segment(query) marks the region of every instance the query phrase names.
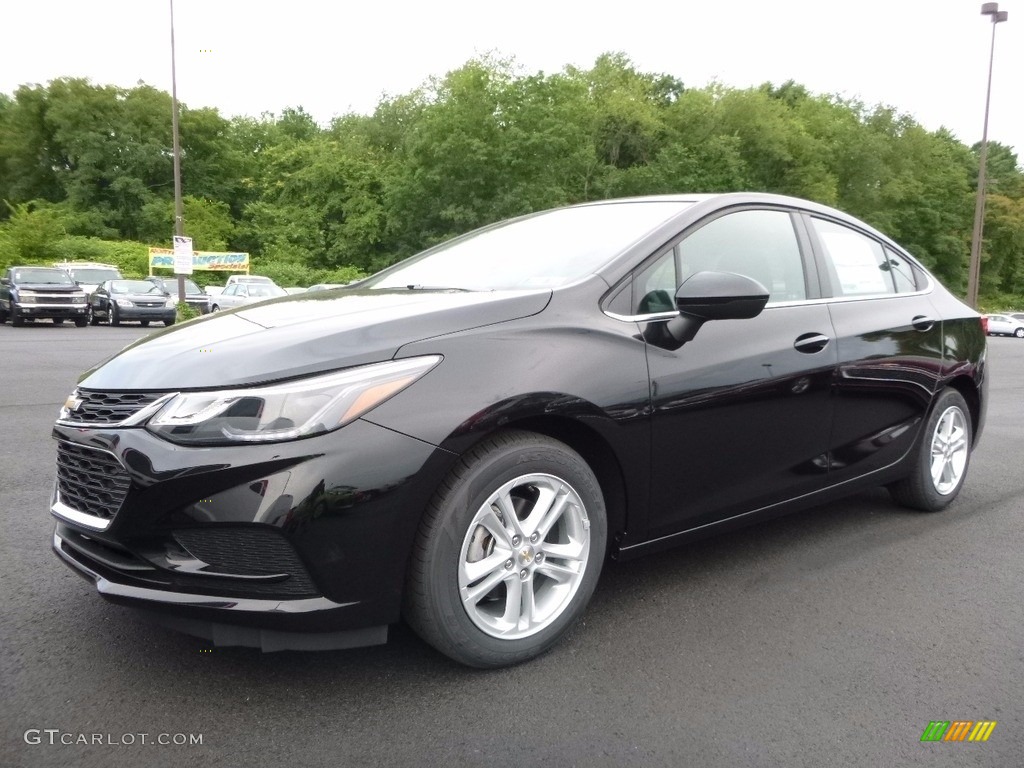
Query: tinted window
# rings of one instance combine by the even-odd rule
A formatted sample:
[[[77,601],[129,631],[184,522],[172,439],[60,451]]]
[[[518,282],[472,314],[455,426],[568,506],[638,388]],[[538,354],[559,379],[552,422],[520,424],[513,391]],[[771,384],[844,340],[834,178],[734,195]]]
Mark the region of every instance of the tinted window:
[[[897,267],[890,265],[885,251],[878,241],[848,227],[827,220],[812,218],[811,222],[822,248],[835,296],[846,296],[892,294],[896,292],[896,285],[891,276],[895,268],[909,267],[901,258]]]
[[[915,270],[913,266],[908,260],[886,247],[885,252],[887,259],[887,265],[894,282],[896,293],[902,293],[913,292],[917,290]]]

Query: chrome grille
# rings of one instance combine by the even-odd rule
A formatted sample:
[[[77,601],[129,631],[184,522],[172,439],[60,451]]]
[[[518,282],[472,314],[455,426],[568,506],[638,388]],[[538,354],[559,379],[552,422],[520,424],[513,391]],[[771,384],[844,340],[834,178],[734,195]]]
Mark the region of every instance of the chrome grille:
[[[65,441],[58,441],[57,454],[57,486],[62,503],[82,513],[106,520],[111,520],[120,507],[129,489],[130,479],[124,468],[112,454]]]
[[[118,423],[128,418],[163,395],[163,392],[118,393],[78,390],[77,396],[82,402],[67,418],[72,421],[96,424],[111,424]]]

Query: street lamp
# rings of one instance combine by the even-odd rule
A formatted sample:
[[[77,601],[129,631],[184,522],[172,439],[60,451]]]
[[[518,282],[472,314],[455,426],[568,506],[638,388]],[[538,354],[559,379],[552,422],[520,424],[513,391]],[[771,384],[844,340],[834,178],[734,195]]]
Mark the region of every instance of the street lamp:
[[[981,5],[981,14],[991,16],[992,36],[983,128],[979,161],[979,171],[969,269],[967,295],[967,302],[972,308],[977,308],[980,279],[982,234],[984,220],[987,159],[988,124],[994,53],[995,31],[997,24],[1008,20],[1008,11],[998,11],[998,3],[988,2]]]

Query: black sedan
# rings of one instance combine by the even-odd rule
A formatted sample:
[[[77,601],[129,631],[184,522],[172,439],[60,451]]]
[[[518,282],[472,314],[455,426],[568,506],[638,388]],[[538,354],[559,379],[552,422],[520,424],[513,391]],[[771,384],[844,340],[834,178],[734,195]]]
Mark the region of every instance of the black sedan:
[[[166,326],[172,325],[176,318],[176,302],[158,286],[147,280],[108,280],[101,284],[89,299],[90,324],[95,325],[102,321],[115,327],[124,321],[138,321],[145,327],[152,321],[162,322]]]
[[[191,279],[184,279],[184,286],[185,303],[202,314],[208,314],[211,310],[211,297],[206,293]],[[176,278],[170,278],[151,276],[145,279],[152,283],[174,299],[177,300],[179,293]]]
[[[934,513],[956,499],[983,426],[986,402],[986,340],[978,314],[955,298],[900,246],[863,223],[825,206],[762,193],[612,200],[547,211],[473,231],[343,289],[293,296],[224,312],[148,336],[82,376],[56,422],[57,476],[52,507],[56,553],[113,601],[147,609],[166,624],[220,643],[277,648],[335,648],[384,642],[388,626],[402,618],[439,651],[470,666],[493,667],[529,660],[554,644],[583,612],[607,557],[626,558],[883,484],[900,505]]]

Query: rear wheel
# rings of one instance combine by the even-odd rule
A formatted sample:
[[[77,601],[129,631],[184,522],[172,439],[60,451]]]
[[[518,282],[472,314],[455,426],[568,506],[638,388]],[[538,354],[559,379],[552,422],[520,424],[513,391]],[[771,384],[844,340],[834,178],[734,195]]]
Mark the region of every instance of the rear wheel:
[[[890,493],[898,504],[923,511],[939,511],[947,507],[959,493],[968,471],[972,441],[972,427],[969,409],[960,393],[953,389],[946,389],[937,400],[923,432],[913,469],[907,477],[889,486]]]
[[[58,326],[63,324],[64,322],[64,318],[53,318],[53,324]]]
[[[150,321],[148,320],[141,320],[140,323],[142,327],[148,327]]]
[[[447,656],[470,666],[486,668],[516,664],[539,655],[555,644],[581,615],[594,590],[603,562],[607,532],[605,508],[599,483],[586,462],[567,446],[546,436],[525,432],[510,432],[494,436],[468,452],[443,481],[423,519],[410,565],[404,612],[406,620],[422,638]]]

